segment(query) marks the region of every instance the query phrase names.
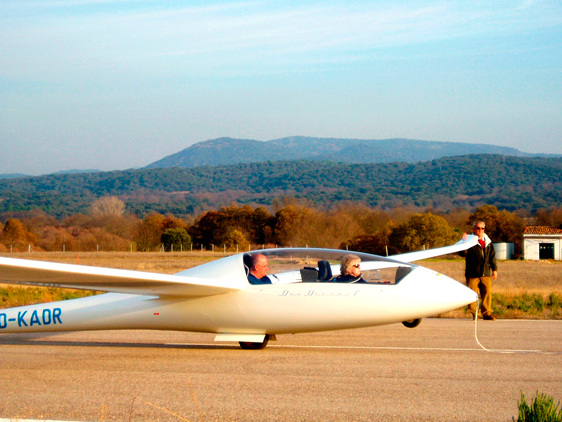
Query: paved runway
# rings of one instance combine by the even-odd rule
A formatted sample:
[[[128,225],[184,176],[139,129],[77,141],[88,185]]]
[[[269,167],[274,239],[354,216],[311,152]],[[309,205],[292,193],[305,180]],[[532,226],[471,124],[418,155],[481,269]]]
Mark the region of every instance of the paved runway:
[[[478,337],[482,345],[492,351],[485,351],[476,343],[473,321],[465,320],[425,319],[417,329],[407,329],[400,324],[375,328],[323,333],[280,336],[263,351],[243,351],[234,344],[213,343],[213,334],[138,331],[41,334],[0,334],[0,418],[94,421],[488,421],[510,421],[517,413],[517,404],[522,390],[531,399],[538,389],[562,401],[562,321],[479,321]]]

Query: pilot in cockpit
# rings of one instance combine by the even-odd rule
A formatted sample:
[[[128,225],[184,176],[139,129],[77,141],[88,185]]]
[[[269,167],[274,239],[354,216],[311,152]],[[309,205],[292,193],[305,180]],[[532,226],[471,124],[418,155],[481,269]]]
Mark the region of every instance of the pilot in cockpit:
[[[360,266],[361,260],[357,255],[349,254],[344,256],[341,262],[340,269],[341,274],[332,280],[333,282],[350,283],[367,283],[362,277]]]
[[[251,264],[249,269],[248,280],[251,284],[255,285],[264,284],[272,284],[271,279],[267,276],[268,264],[268,259],[265,255],[261,254],[256,254],[251,256]]]

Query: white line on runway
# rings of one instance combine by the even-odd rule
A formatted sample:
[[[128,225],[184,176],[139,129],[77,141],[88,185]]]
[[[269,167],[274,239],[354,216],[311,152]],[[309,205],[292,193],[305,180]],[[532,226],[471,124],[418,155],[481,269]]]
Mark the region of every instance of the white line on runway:
[[[32,420],[15,418],[13,419],[0,419],[0,422],[80,422],[78,421],[68,421],[50,420],[43,420],[45,419],[37,420],[36,419]]]
[[[521,350],[499,349],[490,349],[486,350],[479,348],[424,348],[402,347],[374,346],[338,346],[292,345],[268,345],[267,348],[297,348],[347,350],[395,350],[412,351],[443,351],[466,352],[481,352],[485,351],[508,354],[542,354],[546,355],[557,354],[561,354],[562,352],[548,352],[540,350]],[[193,346],[196,344],[180,343],[166,343],[167,345],[178,346]],[[214,344],[197,344],[197,346],[211,346],[216,347],[219,345],[212,343]],[[227,344],[221,344],[225,346]]]
[[[471,348],[424,348],[402,347],[387,347],[365,346],[309,346],[287,345],[273,345],[267,347],[278,348],[313,348],[336,349],[356,349],[379,350],[387,350],[422,351],[456,351],[461,352],[484,351],[483,349]],[[558,352],[546,352],[539,350],[518,350],[496,349],[489,349],[490,352],[511,353],[527,353],[550,354],[555,354]]]

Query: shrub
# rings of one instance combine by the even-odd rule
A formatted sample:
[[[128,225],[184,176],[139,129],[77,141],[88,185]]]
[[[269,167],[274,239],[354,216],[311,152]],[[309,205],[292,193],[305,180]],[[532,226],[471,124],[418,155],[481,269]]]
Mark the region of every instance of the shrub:
[[[184,228],[171,228],[165,230],[161,237],[161,241],[164,246],[166,251],[174,250],[178,251],[182,248],[188,248],[192,241],[190,236]]]
[[[536,396],[532,402],[530,407],[527,403],[523,391],[521,394],[521,399],[518,403],[519,409],[519,414],[517,422],[562,422],[562,409],[558,410],[560,403],[554,405],[554,399],[546,394],[537,392]]]
[[[562,307],[562,295],[557,292],[554,292],[549,295],[549,302],[550,306],[555,307]]]

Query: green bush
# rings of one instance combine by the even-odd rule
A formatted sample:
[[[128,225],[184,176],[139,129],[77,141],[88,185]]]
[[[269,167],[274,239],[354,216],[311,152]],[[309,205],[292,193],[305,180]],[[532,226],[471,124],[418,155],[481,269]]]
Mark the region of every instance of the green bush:
[[[494,294],[492,304],[494,313],[498,316],[505,316],[510,317],[518,312],[528,316],[535,315],[542,315],[545,313],[551,312],[553,316],[558,316],[562,305],[562,296],[555,291],[547,299],[539,294],[526,294],[516,295]]]
[[[527,404],[525,396],[523,392],[521,394],[521,399],[518,403],[519,409],[519,414],[517,422],[562,422],[562,409],[558,409],[560,402],[555,405],[554,403],[554,399],[546,394],[537,392],[537,393],[530,406]]]
[[[561,294],[557,292],[554,292],[549,295],[549,302],[550,306],[555,307],[562,307],[562,296]]]

